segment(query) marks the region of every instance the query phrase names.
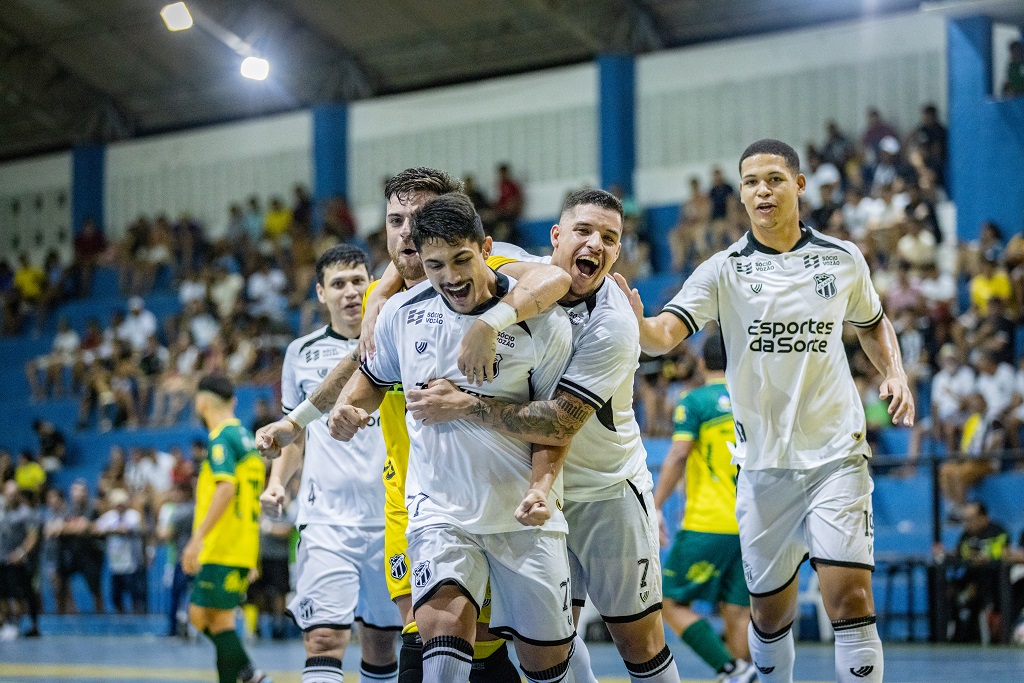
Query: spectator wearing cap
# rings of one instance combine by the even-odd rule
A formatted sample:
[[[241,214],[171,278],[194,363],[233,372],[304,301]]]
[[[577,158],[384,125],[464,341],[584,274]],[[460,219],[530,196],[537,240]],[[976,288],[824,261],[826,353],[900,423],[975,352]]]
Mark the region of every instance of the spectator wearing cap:
[[[893,184],[898,177],[910,182],[916,182],[916,173],[911,165],[905,163],[901,157],[901,145],[895,136],[887,136],[879,142],[878,163],[874,166],[871,183],[872,194],[878,196],[884,186]]]
[[[128,341],[134,351],[140,351],[144,349],[148,338],[157,333],[157,320],[155,315],[145,308],[144,300],[138,296],[134,296],[129,299],[128,305],[129,311],[122,325],[122,329],[118,334]]]
[[[111,600],[119,613],[126,613],[128,608],[126,598],[130,598],[133,611],[138,614],[146,613],[146,588],[142,533],[142,518],[138,511],[129,507],[130,497],[126,490],[117,487],[108,494],[107,501],[111,508],[96,520],[96,532],[106,538],[106,553],[111,576]]]

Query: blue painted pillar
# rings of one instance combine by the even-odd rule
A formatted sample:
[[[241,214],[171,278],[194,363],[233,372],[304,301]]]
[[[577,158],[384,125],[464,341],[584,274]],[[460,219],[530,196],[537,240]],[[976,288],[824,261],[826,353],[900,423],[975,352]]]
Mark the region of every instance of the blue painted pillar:
[[[959,238],[963,240],[976,239],[982,221],[993,220],[1009,235],[1024,229],[1024,99],[996,100],[992,94],[992,20],[984,15],[948,21],[947,29],[949,92],[949,191],[957,209]]]
[[[609,54],[599,56],[597,60],[599,83],[598,105],[599,109],[599,133],[598,137],[600,177],[601,187],[608,189],[613,183],[622,186],[627,194],[633,194],[633,178],[636,162],[635,127],[635,58],[630,55]]]
[[[100,145],[89,145],[72,148],[71,219],[73,233],[78,235],[85,219],[92,218],[103,231],[104,224],[105,147]]]
[[[314,202],[319,206],[325,200],[338,195],[348,195],[348,170],[347,166],[348,146],[348,118],[347,105],[342,103],[317,106],[313,108],[313,137],[312,144],[314,184],[313,191]],[[318,227],[321,219],[319,212],[315,212],[315,221]]]

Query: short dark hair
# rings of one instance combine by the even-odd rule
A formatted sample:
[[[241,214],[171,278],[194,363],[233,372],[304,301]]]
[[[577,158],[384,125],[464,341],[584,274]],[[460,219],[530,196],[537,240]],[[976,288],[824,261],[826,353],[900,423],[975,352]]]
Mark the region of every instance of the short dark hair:
[[[196,389],[200,392],[208,392],[212,393],[225,401],[230,401],[234,396],[234,386],[230,379],[223,375],[217,374],[209,374],[201,378]]]
[[[459,192],[453,192],[439,197],[425,204],[413,214],[411,237],[418,251],[427,240],[438,239],[445,241],[449,246],[456,246],[466,241],[472,241],[479,245],[483,244],[485,236],[481,220],[468,196]]]
[[[368,269],[366,255],[360,248],[347,244],[339,244],[328,249],[319,256],[316,262],[316,279],[318,284],[324,285],[324,274],[327,268],[339,264],[354,267],[362,265]]]
[[[742,174],[742,163],[747,158],[759,154],[767,154],[780,156],[784,158],[786,162],[786,166],[795,174],[800,172],[799,158],[795,149],[786,143],[775,139],[767,138],[756,141],[748,146],[741,155],[739,162],[740,173]]]
[[[979,514],[986,517],[988,516],[988,511],[987,507],[984,502],[980,501],[970,501],[967,505],[975,505]]]
[[[712,371],[724,371],[726,366],[726,357],[723,337],[720,332],[716,331],[707,335],[702,348],[702,355],[706,369]]]
[[[419,193],[432,193],[440,196],[461,190],[463,184],[443,171],[427,167],[413,167],[402,171],[389,179],[385,185],[384,195],[386,201],[394,197],[402,201],[407,200],[411,195]]]
[[[621,218],[623,214],[622,203],[616,196],[611,193],[604,190],[591,188],[587,188],[572,192],[566,197],[559,215],[563,215],[568,211],[580,206],[587,205],[592,205],[612,211],[618,214]]]

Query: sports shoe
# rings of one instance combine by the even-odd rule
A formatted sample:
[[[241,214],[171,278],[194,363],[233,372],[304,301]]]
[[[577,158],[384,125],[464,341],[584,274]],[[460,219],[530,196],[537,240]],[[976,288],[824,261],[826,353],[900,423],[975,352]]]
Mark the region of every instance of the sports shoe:
[[[740,659],[736,661],[736,668],[731,674],[721,674],[717,680],[721,683],[757,683],[757,668],[751,663]]]

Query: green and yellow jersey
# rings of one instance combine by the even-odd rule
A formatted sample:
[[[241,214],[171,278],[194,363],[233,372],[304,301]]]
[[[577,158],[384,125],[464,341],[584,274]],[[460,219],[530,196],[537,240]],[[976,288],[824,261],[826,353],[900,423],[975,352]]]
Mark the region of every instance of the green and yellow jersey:
[[[728,444],[735,443],[734,423],[730,398],[725,379],[711,381],[707,385],[681,395],[674,416],[675,429],[673,441],[695,441],[686,466],[686,498],[682,529],[710,533],[738,534],[738,526],[735,514],[736,500],[736,466],[731,464],[731,452]]]
[[[231,567],[252,568],[257,566],[259,542],[260,496],[265,484],[265,465],[258,453],[253,435],[236,419],[229,419],[218,425],[209,433],[209,455],[201,465],[198,477],[193,531],[195,532],[207,515],[217,483],[223,481],[231,483],[235,490],[232,503],[205,538],[198,562],[204,565],[210,564]]]

